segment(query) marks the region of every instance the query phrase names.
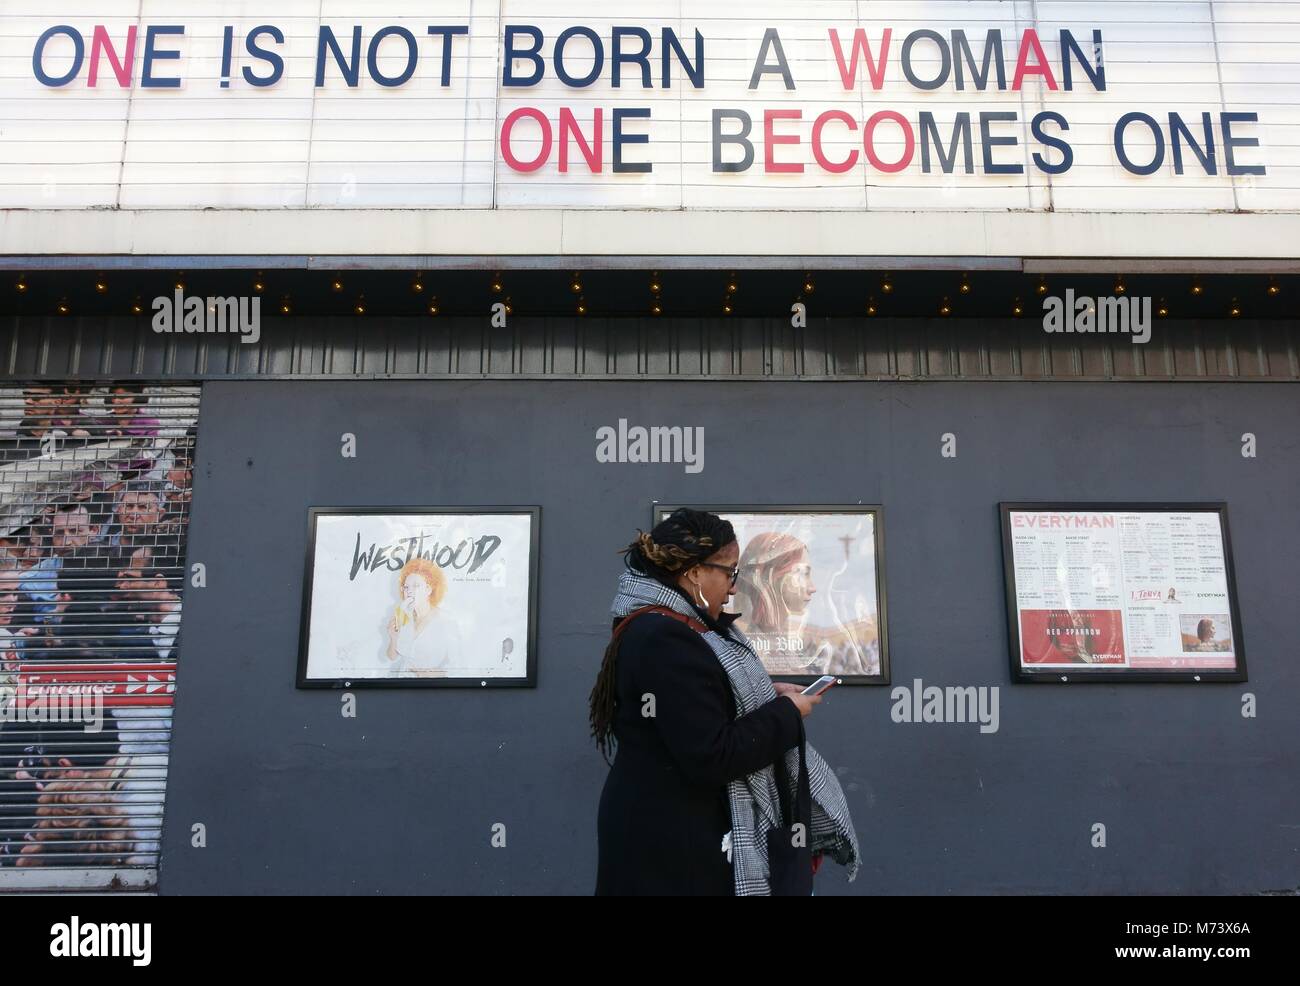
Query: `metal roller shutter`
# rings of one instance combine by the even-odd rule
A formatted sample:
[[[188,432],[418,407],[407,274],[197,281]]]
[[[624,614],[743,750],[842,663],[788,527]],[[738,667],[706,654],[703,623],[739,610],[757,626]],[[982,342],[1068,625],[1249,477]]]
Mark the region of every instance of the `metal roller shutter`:
[[[0,388],[0,890],[145,889],[155,886],[171,730],[199,393],[197,386],[36,384]]]

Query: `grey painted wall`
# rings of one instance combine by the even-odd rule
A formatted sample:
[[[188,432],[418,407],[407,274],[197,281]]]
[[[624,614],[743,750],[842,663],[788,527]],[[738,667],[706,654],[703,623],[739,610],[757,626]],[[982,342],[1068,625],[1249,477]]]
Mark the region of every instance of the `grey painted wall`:
[[[1294,622],[1300,535],[1297,388],[1285,384],[395,381],[209,383],[204,390],[189,558],[207,564],[209,585],[186,599],[160,888],[163,893],[589,893],[594,885],[596,804],[606,768],[587,736],[586,701],[605,640],[619,547],[648,522],[652,502],[883,502],[890,629],[894,684],[1002,685],[1000,731],[983,736],[973,724],[893,724],[888,687],[840,688],[810,718],[810,739],[835,768],[848,795],[866,858],[854,885],[833,865],[818,878],[818,893],[1242,893],[1300,886],[1300,678]],[[513,690],[361,690],[357,719],[341,718],[339,692],[294,689],[307,505],[536,503],[542,506],[538,687]],[[1017,499],[1227,500],[1251,681],[1242,685],[1010,685],[997,503]],[[596,463],[594,430],[622,416],[634,423],[705,426],[706,467]],[[940,433],[958,434],[958,458],[939,457]],[[339,456],[341,433],[358,435],[358,459]],[[1258,435],[1258,459],[1238,454],[1244,431]],[[506,823],[508,848],[489,847],[490,826]],[[1258,695],[1259,718],[1242,718],[1240,695]],[[207,825],[208,848],[190,848],[192,823]],[[1107,825],[1108,848],[1090,847],[1092,823]]]

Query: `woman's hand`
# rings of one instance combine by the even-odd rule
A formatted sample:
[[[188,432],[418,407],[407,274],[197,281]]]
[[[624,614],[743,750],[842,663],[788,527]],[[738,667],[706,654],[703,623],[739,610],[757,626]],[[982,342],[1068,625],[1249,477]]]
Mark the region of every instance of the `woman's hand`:
[[[388,643],[384,653],[386,658],[392,661],[396,661],[400,655],[397,650],[397,644],[399,631],[396,622],[395,615],[389,622],[387,626]]]
[[[822,701],[824,693],[812,696],[805,695],[800,692],[788,693],[784,696],[789,699],[799,710],[801,715],[805,718],[810,714],[814,707]]]
[[[773,685],[778,695],[787,695],[798,694],[804,687],[797,684],[785,682],[774,682]]]

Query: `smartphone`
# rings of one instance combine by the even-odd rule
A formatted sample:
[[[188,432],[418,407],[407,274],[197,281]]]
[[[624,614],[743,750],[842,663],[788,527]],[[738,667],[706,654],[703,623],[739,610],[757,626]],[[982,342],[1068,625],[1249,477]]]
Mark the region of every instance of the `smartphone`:
[[[838,682],[837,676],[829,675],[823,675],[807,687],[800,693],[807,696],[815,696],[824,692]]]

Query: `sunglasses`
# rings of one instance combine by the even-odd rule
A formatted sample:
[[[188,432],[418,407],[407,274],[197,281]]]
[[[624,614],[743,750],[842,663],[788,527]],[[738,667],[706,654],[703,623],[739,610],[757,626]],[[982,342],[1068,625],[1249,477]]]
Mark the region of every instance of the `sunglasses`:
[[[716,563],[700,562],[698,564],[704,567],[710,567],[719,569],[728,573],[731,585],[734,585],[738,578],[739,568],[738,564],[733,566],[729,566],[721,565]]]

